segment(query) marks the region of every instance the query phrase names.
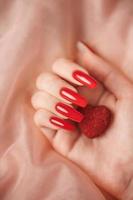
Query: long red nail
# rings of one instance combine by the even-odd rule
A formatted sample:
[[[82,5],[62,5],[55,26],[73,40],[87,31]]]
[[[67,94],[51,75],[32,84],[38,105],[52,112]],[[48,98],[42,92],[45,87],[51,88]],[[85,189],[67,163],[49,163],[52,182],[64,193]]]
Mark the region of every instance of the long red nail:
[[[58,104],[57,102],[55,109],[56,107],[56,111],[73,120],[73,121],[80,122],[81,122],[84,116],[80,112],[73,108],[63,103],[59,102]]]
[[[60,95],[65,99],[79,106],[84,107],[87,105],[87,100],[76,92],[68,88],[65,88],[65,87],[60,90]]]
[[[95,88],[97,83],[96,84],[96,80],[95,80],[87,74],[81,71],[77,70],[78,71],[74,71],[72,75],[74,79],[75,79],[84,85],[85,85],[90,88]]]
[[[56,126],[64,129],[72,131],[73,130],[75,130],[75,126],[68,122],[68,121],[61,119],[57,117],[51,117],[50,120],[51,123]]]

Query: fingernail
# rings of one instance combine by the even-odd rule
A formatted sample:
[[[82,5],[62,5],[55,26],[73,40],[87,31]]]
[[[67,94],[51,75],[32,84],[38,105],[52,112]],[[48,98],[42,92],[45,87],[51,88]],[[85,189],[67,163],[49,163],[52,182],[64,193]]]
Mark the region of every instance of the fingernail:
[[[74,71],[72,75],[74,79],[78,81],[84,85],[90,88],[95,88],[97,83],[96,82],[95,80],[86,73],[82,71],[76,70],[78,71]]]
[[[76,105],[83,107],[85,107],[87,104],[87,100],[76,92],[68,88],[65,88],[65,87],[60,90],[60,95],[65,99],[75,104]]]
[[[79,41],[77,43],[77,49],[82,53],[86,53],[88,49],[87,48],[83,42]]]
[[[59,102],[58,104],[57,102],[55,109],[56,107],[56,111],[60,113],[61,114],[62,114],[72,120],[77,122],[81,122],[84,116],[82,115],[84,114],[82,114],[75,109],[63,103]]]
[[[72,131],[75,130],[75,126],[65,120],[61,119],[57,117],[51,117],[50,120],[51,124],[52,124],[58,127],[68,130]]]

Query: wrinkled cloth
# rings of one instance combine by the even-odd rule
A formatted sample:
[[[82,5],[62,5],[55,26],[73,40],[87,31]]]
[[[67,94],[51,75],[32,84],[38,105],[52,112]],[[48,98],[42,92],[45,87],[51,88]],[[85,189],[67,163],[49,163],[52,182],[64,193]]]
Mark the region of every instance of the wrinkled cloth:
[[[132,82],[133,78],[133,58],[132,54],[133,50],[133,4],[132,0],[74,0],[1,0],[0,3],[0,112],[0,192],[0,200],[100,200],[106,200],[107,198],[100,189],[96,186],[85,172],[73,163],[59,155],[50,145],[47,140],[35,125],[33,121],[34,110],[31,105],[31,96],[36,91],[35,84],[36,77],[43,71],[51,71],[51,67],[56,58],[61,57],[73,59],[76,52],[75,44],[79,40],[85,41],[97,54],[112,63],[128,77]]]

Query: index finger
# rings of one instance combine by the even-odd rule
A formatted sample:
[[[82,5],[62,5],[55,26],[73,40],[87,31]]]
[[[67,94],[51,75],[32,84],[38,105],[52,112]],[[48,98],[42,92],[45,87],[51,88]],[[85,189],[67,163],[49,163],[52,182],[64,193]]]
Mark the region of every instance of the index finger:
[[[64,79],[72,83],[77,85],[78,86],[83,86],[83,85],[88,87],[91,88],[95,88],[96,86],[96,80],[92,77],[89,75],[88,71],[77,64],[69,60],[61,58],[62,59],[59,59],[54,63],[52,69],[53,67],[53,72],[55,73]]]

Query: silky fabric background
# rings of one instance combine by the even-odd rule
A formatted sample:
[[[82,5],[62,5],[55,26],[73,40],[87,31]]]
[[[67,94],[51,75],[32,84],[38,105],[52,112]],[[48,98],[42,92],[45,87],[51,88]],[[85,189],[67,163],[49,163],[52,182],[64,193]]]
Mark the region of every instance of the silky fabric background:
[[[99,55],[112,63],[117,67],[131,80],[133,80],[133,58],[132,54],[133,50],[133,0],[35,0],[1,0],[0,3],[0,111],[0,200],[100,200],[108,199],[101,191],[78,166],[67,160],[54,151],[46,139],[33,122],[33,118],[34,110],[31,105],[30,100],[32,94],[36,91],[35,84],[36,77],[43,71],[51,71],[51,66],[57,57],[74,58],[76,51],[75,45],[78,40],[83,40]]]

